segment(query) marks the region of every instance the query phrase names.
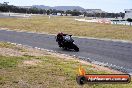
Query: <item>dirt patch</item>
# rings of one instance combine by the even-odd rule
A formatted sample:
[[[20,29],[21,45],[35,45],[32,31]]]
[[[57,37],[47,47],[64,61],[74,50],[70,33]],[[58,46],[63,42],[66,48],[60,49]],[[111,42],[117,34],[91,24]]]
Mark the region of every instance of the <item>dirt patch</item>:
[[[0,55],[7,56],[22,56],[23,54],[24,53],[20,52],[17,50],[12,49],[8,48],[0,48]]]
[[[20,56],[18,57],[26,55],[31,56],[41,56],[50,55],[45,51],[44,51],[32,48],[27,47],[20,45],[16,45],[16,48],[12,48],[14,49],[10,48],[0,47],[0,55],[5,56]]]
[[[26,52],[24,52],[24,55],[35,56],[42,56],[49,55],[46,51],[42,50],[40,50],[32,48],[26,48]]]
[[[26,66],[35,66],[40,64],[41,63],[43,62],[40,60],[32,59],[34,60],[27,60],[23,61],[23,65]]]

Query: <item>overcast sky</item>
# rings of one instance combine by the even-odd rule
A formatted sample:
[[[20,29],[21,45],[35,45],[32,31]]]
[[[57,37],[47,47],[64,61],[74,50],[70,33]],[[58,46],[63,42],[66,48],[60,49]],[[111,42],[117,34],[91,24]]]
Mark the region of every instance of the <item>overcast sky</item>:
[[[132,0],[0,0],[0,3],[2,3],[6,1],[7,2],[9,2],[9,4],[19,6],[24,6],[39,5],[54,6],[80,6],[86,9],[102,9],[103,11],[112,12],[124,12],[124,9],[132,9]]]

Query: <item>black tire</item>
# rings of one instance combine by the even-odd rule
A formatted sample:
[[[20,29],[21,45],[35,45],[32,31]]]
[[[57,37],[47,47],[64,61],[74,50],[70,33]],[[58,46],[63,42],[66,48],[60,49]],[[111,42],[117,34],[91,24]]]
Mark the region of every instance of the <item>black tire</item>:
[[[79,48],[74,44],[73,43],[73,47],[76,52],[79,52]]]
[[[86,82],[86,78],[83,76],[77,76],[76,80],[79,85],[84,85]]]

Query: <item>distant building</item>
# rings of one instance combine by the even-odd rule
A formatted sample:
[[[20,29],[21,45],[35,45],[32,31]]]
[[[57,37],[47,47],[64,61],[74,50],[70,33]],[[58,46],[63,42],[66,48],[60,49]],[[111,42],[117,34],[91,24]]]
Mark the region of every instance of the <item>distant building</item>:
[[[57,13],[57,16],[61,16],[62,14],[61,13]]]
[[[125,9],[125,19],[131,18],[132,20],[132,9]]]
[[[72,16],[72,14],[67,14],[67,16]]]
[[[84,13],[83,15],[79,15],[79,17],[84,17]]]

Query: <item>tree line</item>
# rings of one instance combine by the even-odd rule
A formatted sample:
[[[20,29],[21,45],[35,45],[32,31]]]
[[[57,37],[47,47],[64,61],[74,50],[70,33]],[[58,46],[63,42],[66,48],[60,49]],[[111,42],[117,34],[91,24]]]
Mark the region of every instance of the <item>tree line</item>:
[[[42,9],[32,8],[23,8],[11,5],[6,4],[8,3],[2,3],[4,4],[0,4],[0,12],[8,12],[21,13],[27,13],[40,14],[46,13],[46,10]]]
[[[60,13],[61,15],[65,14],[67,16],[69,14],[73,15],[71,16],[76,16],[83,15],[89,17],[99,17],[106,18],[104,17],[111,18],[115,18],[120,17],[124,18],[124,15],[126,14],[122,13],[87,13],[86,11],[82,12],[81,12],[77,10],[69,10],[65,11],[53,9],[47,9],[49,10],[43,9],[39,9],[34,7],[30,8],[24,8],[11,5],[7,5],[9,4],[6,2],[2,3],[4,4],[0,4],[0,12],[7,12],[20,13],[35,14],[45,14],[50,15],[48,14],[57,15],[57,13]]]
[[[24,8],[11,5],[8,5],[8,3],[2,3],[4,4],[0,4],[0,12],[8,12],[21,13],[34,14],[45,14],[49,15],[50,14],[57,15],[57,13],[61,13],[61,16],[63,14],[67,14],[65,15],[70,14],[73,16],[77,16],[81,15],[81,12],[80,12],[76,10],[71,11],[71,10],[64,11],[60,10],[52,9],[45,10],[47,9],[39,9],[35,7],[29,8]]]

